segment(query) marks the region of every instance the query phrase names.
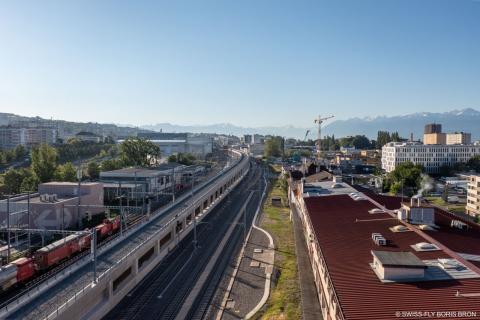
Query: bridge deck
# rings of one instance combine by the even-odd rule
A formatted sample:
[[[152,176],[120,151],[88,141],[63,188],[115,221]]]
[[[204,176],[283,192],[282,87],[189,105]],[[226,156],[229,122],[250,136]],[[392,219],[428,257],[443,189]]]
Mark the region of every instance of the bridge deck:
[[[156,232],[164,226],[189,205],[191,200],[189,194],[183,194],[174,204],[158,210],[152,215],[148,224],[141,225],[127,233],[118,243],[98,253],[97,260],[97,276],[112,267],[121,259],[127,255],[139,245],[146,241]],[[7,319],[43,319],[55,311],[59,305],[65,302],[85,287],[92,283],[93,277],[93,263],[88,263],[61,281],[30,301],[8,316]],[[195,188],[195,198],[199,199],[205,196],[208,191],[212,188],[212,183],[217,182],[223,175],[218,173],[218,175]],[[229,171],[232,167],[236,167],[233,165],[225,171]]]

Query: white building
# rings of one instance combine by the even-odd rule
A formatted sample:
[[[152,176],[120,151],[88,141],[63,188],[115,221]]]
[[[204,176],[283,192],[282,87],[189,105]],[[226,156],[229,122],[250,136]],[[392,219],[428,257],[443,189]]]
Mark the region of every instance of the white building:
[[[47,127],[22,127],[4,126],[0,128],[0,149],[10,149],[14,148],[19,145],[22,145],[28,148],[43,143],[52,144],[56,141],[56,137],[57,133],[56,129]]]
[[[473,175],[469,177],[467,189],[467,201],[466,210],[467,214],[474,216],[480,215],[480,175]]]
[[[471,135],[470,133],[460,132],[456,132],[454,133],[447,133],[446,136],[446,144],[449,145],[458,144],[467,145],[471,144]]]
[[[390,142],[383,146],[382,151],[382,168],[387,172],[393,171],[398,164],[409,161],[415,164],[423,165],[427,173],[438,173],[440,167],[445,166],[451,166],[459,162],[466,162],[472,157],[480,154],[480,145],[426,145],[414,142]]]
[[[213,136],[198,134],[197,135],[184,133],[175,133],[153,132],[147,132],[145,133],[139,133],[138,137],[146,139],[158,145],[160,148],[162,156],[167,156],[180,153],[190,153],[199,158],[204,158],[213,151]],[[123,142],[123,139],[118,142]]]

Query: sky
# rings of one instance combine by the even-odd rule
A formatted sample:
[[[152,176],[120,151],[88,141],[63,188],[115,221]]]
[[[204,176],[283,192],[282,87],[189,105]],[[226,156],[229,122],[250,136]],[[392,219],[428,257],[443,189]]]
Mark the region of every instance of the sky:
[[[310,126],[317,115],[334,115],[338,119],[404,114],[423,111],[440,112],[470,107],[480,109],[480,0],[363,0],[301,1],[264,0],[186,1],[96,0],[72,1],[12,1],[0,0],[0,112],[58,119],[139,125],[160,123],[193,124],[231,123],[244,126]]]

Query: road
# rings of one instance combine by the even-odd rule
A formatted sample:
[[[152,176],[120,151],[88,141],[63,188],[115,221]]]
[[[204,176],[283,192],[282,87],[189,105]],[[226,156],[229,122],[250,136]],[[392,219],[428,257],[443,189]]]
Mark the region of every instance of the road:
[[[252,163],[252,168],[246,178],[231,193],[228,197],[207,216],[197,228],[198,249],[193,246],[193,233],[186,237],[164,260],[103,319],[202,319],[208,308],[219,281],[232,256],[239,250],[243,240],[243,219],[240,215],[241,207],[246,204],[247,211],[247,229],[251,224],[254,213],[259,203],[263,186],[262,169],[256,165]],[[212,256],[218,256],[218,260],[211,261]],[[250,201],[246,202],[251,193]],[[222,254],[217,255],[220,249]],[[232,228],[232,223],[237,224]]]

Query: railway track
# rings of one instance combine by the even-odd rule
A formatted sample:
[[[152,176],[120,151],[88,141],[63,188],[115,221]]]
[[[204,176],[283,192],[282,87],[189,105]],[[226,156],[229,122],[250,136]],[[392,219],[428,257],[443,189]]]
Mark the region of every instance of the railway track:
[[[20,285],[5,292],[0,295],[0,308],[2,308],[19,297],[27,293],[35,287],[73,264],[84,257],[90,254],[91,250],[85,250],[81,252],[72,256],[67,260],[66,260],[45,272],[39,274],[35,277],[29,281],[24,284]],[[127,228],[133,227],[135,225],[143,221],[144,217],[143,215],[135,215],[130,217],[130,218],[127,222]],[[97,247],[100,248],[120,235],[116,233],[106,238],[102,239],[98,244]]]
[[[91,281],[92,274],[90,265],[87,264],[79,268],[78,272],[72,273],[68,276],[68,281],[63,281],[48,289],[49,291],[41,295],[35,296],[34,303],[26,304],[21,308],[9,313],[8,318],[14,319],[19,318],[37,319],[51,313],[52,307],[51,300],[56,301],[57,304],[65,301],[75,293],[78,288],[82,288]],[[162,227],[161,222],[176,210],[181,210],[185,203],[189,201],[187,197],[183,196],[181,201],[177,201],[169,204],[165,210],[160,210],[153,213],[150,217],[150,222],[143,227],[136,228],[127,235],[129,241],[121,241],[113,247],[105,248],[101,253],[97,262],[97,272],[103,272],[109,269],[112,265],[112,261],[116,261],[121,258],[124,253],[140,243],[157,229]],[[195,189],[195,193],[203,194],[206,190],[210,190],[212,184],[223,177],[227,173],[235,167],[238,162],[246,161],[245,157],[242,156],[235,160],[235,165],[227,166],[219,172],[200,183]],[[85,255],[82,260],[86,259]]]
[[[253,188],[260,180],[258,176],[259,171],[255,168],[243,182],[216,208],[197,226],[197,240],[201,246],[195,250],[193,246],[193,236],[191,232],[150,274],[117,305],[104,319],[175,319],[186,298],[202,273],[234,219],[240,209],[246,201],[249,193],[245,191]],[[220,279],[232,255],[240,247],[243,228],[235,228],[222,252],[220,259],[208,277],[207,285],[203,288],[191,308],[188,319],[201,319],[206,311]],[[255,200],[252,196],[248,209],[247,224],[251,223],[255,211],[250,208],[256,205],[256,200],[261,199],[259,194]]]

